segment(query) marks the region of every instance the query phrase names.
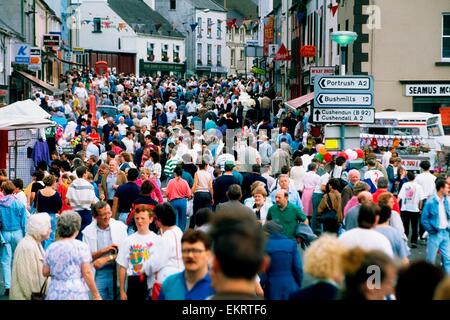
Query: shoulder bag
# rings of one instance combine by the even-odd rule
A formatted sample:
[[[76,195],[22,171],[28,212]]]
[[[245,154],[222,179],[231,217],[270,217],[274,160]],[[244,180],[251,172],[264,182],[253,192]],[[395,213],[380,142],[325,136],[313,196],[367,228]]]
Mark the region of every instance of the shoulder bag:
[[[41,285],[41,290],[38,292],[32,292],[31,295],[31,300],[45,300],[46,296],[46,292],[47,286],[48,277],[47,277],[44,282],[42,286]]]
[[[338,220],[337,212],[333,208],[329,194],[326,194],[325,197],[327,197],[327,204],[328,210],[327,210],[323,212],[319,215],[319,221],[322,223],[327,223]]]

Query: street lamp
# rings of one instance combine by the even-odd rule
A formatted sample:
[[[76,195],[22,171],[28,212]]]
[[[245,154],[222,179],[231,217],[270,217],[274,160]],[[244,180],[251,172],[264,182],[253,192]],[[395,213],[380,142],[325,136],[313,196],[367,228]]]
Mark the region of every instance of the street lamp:
[[[345,67],[345,63],[347,50],[347,46],[352,43],[356,40],[358,36],[357,33],[350,31],[339,31],[331,33],[331,39],[335,42],[341,46],[341,63],[340,74],[341,76],[345,76],[346,72]]]

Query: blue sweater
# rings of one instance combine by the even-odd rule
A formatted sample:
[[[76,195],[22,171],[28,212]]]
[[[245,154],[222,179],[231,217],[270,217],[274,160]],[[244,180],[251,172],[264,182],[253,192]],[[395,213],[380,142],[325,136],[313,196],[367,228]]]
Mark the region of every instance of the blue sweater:
[[[8,195],[1,199],[0,200],[0,213],[1,231],[14,231],[21,230],[24,237],[26,232],[25,226],[27,222],[26,209],[24,205],[12,195]]]

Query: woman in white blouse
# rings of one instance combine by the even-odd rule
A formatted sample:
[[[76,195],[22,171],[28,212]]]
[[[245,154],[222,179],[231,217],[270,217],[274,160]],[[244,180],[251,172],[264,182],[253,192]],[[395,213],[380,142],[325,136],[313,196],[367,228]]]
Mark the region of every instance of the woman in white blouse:
[[[291,168],[289,176],[294,182],[295,187],[301,198],[304,188],[304,180],[306,173],[305,169],[303,167],[303,162],[301,158],[302,157],[296,157],[294,160],[294,166]]]
[[[273,204],[270,198],[267,197],[267,193],[263,184],[258,181],[252,184],[252,197],[246,199],[244,202],[245,205],[250,208],[254,211],[258,221],[263,225],[265,223],[268,211]]]

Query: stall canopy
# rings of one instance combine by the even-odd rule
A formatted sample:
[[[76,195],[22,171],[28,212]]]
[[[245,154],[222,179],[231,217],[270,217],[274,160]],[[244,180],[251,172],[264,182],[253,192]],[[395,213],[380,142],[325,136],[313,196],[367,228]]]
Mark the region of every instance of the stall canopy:
[[[23,101],[19,101],[0,109],[0,130],[10,130],[33,129],[46,128],[55,124],[50,119],[51,115],[45,111],[34,102],[31,100],[25,100]]]
[[[290,100],[286,102],[286,105],[294,110],[308,102],[314,99],[314,92],[312,92],[294,99]]]

